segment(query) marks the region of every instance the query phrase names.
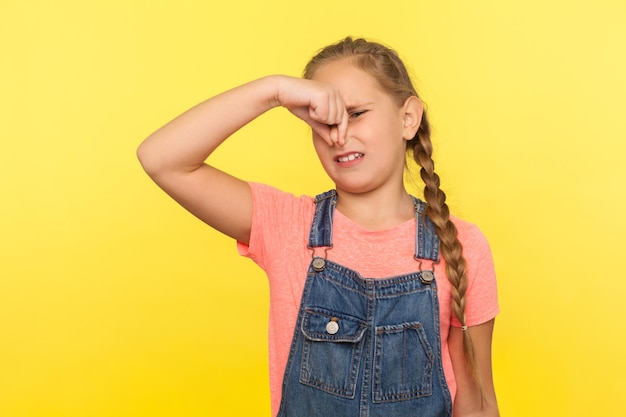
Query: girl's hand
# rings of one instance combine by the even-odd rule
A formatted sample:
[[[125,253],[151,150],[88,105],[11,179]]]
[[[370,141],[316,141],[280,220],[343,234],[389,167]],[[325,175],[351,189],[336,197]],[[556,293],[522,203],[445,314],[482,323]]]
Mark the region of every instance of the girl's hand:
[[[310,125],[314,132],[330,145],[344,145],[348,123],[348,116],[344,102],[337,88],[331,85],[316,81],[289,77],[280,77],[278,84],[277,100],[279,104]]]

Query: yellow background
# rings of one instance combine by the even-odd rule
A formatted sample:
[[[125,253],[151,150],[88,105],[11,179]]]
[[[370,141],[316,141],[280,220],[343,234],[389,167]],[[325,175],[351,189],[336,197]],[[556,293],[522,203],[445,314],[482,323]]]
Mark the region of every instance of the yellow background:
[[[626,416],[623,396],[626,391],[624,277],[626,114],[626,3],[622,0],[554,1],[308,1],[201,1],[183,0],[47,1],[1,0],[0,15],[0,417],[23,417],[269,415],[266,346],[267,288],[263,273],[249,261],[238,257],[233,242],[217,234],[174,204],[144,175],[134,155],[139,141],[183,110],[224,89],[273,72],[297,75],[315,50],[346,35],[366,36],[393,45],[411,66],[434,123],[437,167],[455,213],[479,225],[491,241],[499,279],[501,309],[494,342],[495,377],[502,416]],[[330,186],[313,153],[306,127],[282,110],[274,110],[247,127],[218,151],[215,163],[241,177],[269,183],[298,194],[321,192]]]

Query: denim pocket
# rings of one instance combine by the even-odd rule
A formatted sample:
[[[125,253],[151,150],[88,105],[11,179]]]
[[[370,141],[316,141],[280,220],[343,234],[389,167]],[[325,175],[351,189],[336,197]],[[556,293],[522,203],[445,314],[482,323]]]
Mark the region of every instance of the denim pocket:
[[[305,309],[302,330],[304,337],[301,367],[299,381],[301,383],[344,398],[354,398],[356,383],[363,345],[362,341],[366,328],[365,322],[353,317],[323,309]]]
[[[377,327],[375,331],[375,343],[374,386],[373,398],[374,402],[391,402],[408,400],[431,395],[432,391],[432,373],[435,357],[421,323],[416,322],[397,325]]]

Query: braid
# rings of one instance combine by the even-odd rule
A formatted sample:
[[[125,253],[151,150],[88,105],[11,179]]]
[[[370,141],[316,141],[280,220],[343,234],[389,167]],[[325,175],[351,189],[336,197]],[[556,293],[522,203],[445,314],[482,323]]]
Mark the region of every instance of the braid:
[[[413,157],[417,163],[421,166],[420,175],[425,185],[424,192],[424,197],[427,203],[426,214],[434,224],[441,243],[441,253],[446,263],[446,274],[450,283],[451,293],[451,308],[455,316],[463,327],[463,343],[466,362],[474,378],[482,388],[478,372],[474,347],[469,333],[466,329],[465,309],[466,303],[465,295],[468,283],[466,271],[466,262],[462,252],[462,245],[457,236],[457,228],[450,219],[450,214],[446,199],[446,195],[440,188],[440,179],[434,168],[434,162],[432,158],[433,147],[430,138],[430,127],[424,113],[422,121],[415,138],[410,141],[409,146],[412,145]]]

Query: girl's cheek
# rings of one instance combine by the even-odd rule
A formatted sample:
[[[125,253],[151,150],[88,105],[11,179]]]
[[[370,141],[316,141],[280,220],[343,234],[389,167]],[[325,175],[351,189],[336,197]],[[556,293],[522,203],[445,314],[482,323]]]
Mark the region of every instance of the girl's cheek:
[[[314,134],[313,139],[313,145],[316,153],[319,159],[321,160],[323,159],[323,155],[327,149],[328,148],[328,144],[320,137]]]

